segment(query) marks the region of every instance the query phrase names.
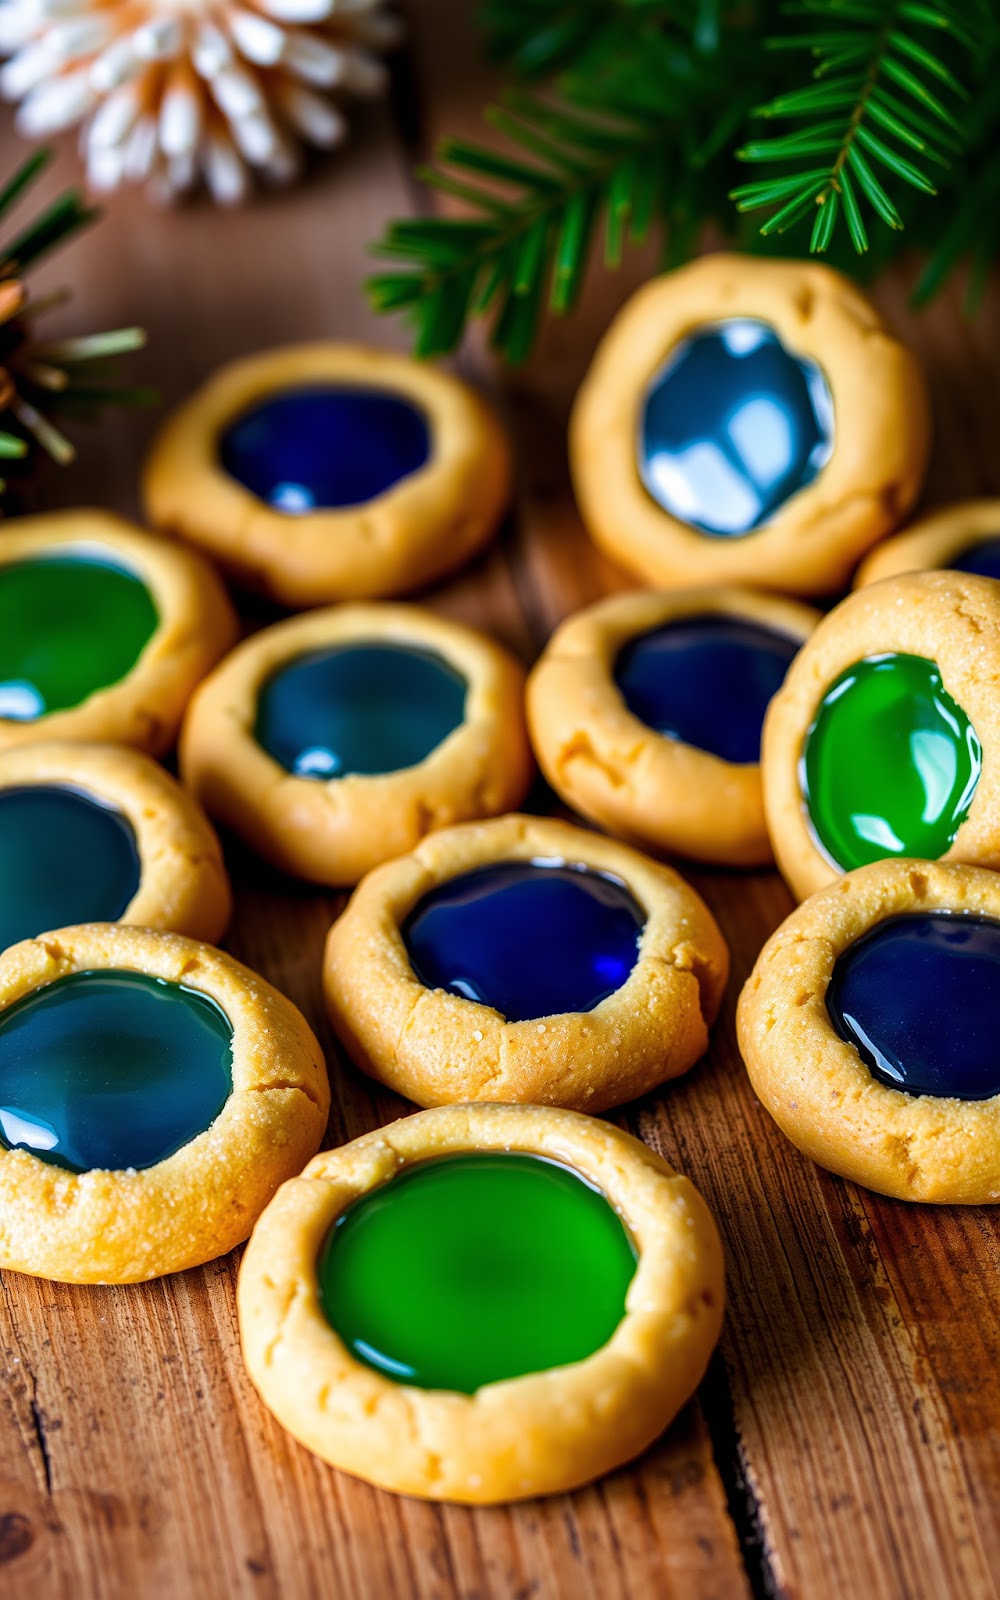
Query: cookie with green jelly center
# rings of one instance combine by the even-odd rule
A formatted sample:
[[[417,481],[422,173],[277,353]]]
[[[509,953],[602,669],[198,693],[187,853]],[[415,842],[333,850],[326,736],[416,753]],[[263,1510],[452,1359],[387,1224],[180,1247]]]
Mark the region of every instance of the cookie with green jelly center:
[[[859,660],[841,674],[825,692],[804,742],[799,778],[811,826],[822,849],[838,868],[847,871],[891,855],[938,859],[949,849],[969,812],[981,771],[982,751],[978,735],[965,711],[944,687],[939,667],[933,660],[909,654],[888,653]]]
[[[153,598],[141,578],[116,562],[93,554],[74,555],[47,555],[0,566],[0,718],[24,722],[80,705],[93,694],[120,682],[130,674],[160,623]]]
[[[321,1299],[326,1318],[355,1357],[385,1376],[416,1387],[472,1393],[484,1385],[582,1361],[606,1344],[624,1317],[626,1292],[636,1269],[636,1252],[622,1221],[603,1194],[574,1171],[549,1159],[525,1153],[471,1152],[417,1163],[347,1207],[328,1235],[317,1262]]]

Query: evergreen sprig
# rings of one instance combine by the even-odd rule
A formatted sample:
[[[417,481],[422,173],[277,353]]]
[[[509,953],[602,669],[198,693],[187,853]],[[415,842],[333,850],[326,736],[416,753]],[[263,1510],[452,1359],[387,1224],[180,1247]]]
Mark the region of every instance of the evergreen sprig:
[[[830,252],[842,263],[869,250],[879,265],[897,248],[901,231],[935,246],[918,293],[931,295],[963,256],[974,255],[974,290],[1000,246],[1000,104],[994,87],[1000,63],[1000,29],[993,0],[746,0],[731,14],[717,0],[484,0],[482,16],[490,53],[531,89],[516,87],[485,114],[508,150],[466,140],[446,140],[424,181],[460,206],[460,213],[399,220],[375,247],[388,266],[368,282],[375,308],[409,315],[421,355],[454,349],[470,317],[491,315],[493,345],[514,362],[528,354],[543,310],[570,311],[596,240],[603,239],[605,262],[616,266],[626,244],[660,230],[667,262],[686,258],[708,221],[748,247]],[[740,160],[761,167],[753,182],[738,183]],[[744,214],[764,209],[769,213],[750,236]],[[810,76],[799,65],[803,50],[812,55]]]
[[[929,196],[938,193],[932,170],[946,168],[961,149],[962,126],[955,109],[970,97],[966,86],[929,44],[953,41],[971,53],[976,43],[954,14],[942,6],[898,0],[802,0],[793,11],[825,25],[818,30],[768,41],[773,50],[808,50],[815,60],[809,84],[783,92],[756,113],[762,118],[791,125],[775,137],[754,139],[737,153],[742,160],[778,168],[768,176],[735,189],[732,197],[742,212],[777,207],[761,229],[762,233],[783,233],[803,220],[811,219],[810,251],[827,251],[842,216],[859,255],[870,248],[864,204],[893,231],[905,225],[891,191],[899,182]]]

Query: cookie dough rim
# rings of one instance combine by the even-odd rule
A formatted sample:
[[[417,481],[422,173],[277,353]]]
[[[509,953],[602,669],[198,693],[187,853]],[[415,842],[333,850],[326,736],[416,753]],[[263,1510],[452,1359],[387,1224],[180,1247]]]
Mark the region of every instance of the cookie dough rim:
[[[221,938],[231,915],[232,897],[219,842],[208,820],[192,796],[150,758],[128,747],[67,740],[45,741],[0,750],[0,794],[11,788],[40,786],[75,790],[119,813],[131,826],[141,874],[137,891],[118,919],[120,923],[170,931],[215,944]]]
[[[797,907],[765,945],[737,1003],[737,1032],[740,1049],[755,1093],[793,1145],[826,1169],[892,1198],[938,1204],[981,1204],[1000,1201],[1000,1094],[985,1102],[914,1094],[887,1086],[872,1076],[855,1047],[835,1033],[824,1001],[837,957],[875,926],[892,916],[921,911],[977,912],[1000,920],[1000,880],[994,872],[975,867],[895,857],[857,869]]]
[[[352,885],[371,868],[414,847],[428,830],[479,815],[500,812],[522,800],[534,770],[523,714],[524,671],[511,655],[488,636],[415,607],[389,603],[343,605],[287,619],[252,636],[237,647],[195,693],[182,731],[179,758],[184,778],[210,813],[234,828],[265,860],[298,876],[336,886]],[[431,651],[466,678],[467,690],[464,720],[419,763],[384,774],[352,774],[328,780],[302,778],[284,768],[253,737],[260,687],[282,665],[323,646],[366,641],[394,642]]]
[[[736,866],[764,865],[773,859],[764,817],[759,764],[736,764],[703,749],[659,734],[629,710],[613,678],[615,660],[624,645],[668,621],[707,614],[748,620],[798,638],[801,645],[818,622],[820,613],[798,601],[750,589],[712,586],[682,590],[633,591],[609,597],[569,617],[556,630],[528,679],[526,704],[532,744],[545,777],[563,800],[585,816],[644,849]],[[712,798],[710,826],[705,821],[705,799]]]
[[[352,1060],[364,1071],[423,1107],[473,1101],[525,1102],[598,1112],[631,1100],[690,1069],[708,1048],[709,1028],[717,1016],[728,975],[728,947],[706,904],[672,868],[652,861],[625,844],[549,818],[513,815],[429,834],[409,855],[394,859],[368,875],[328,934],[323,961],[323,988],[329,1018]],[[476,867],[500,861],[540,859],[576,862],[619,878],[648,913],[636,962],[623,985],[591,1010],[511,1023],[491,1007],[422,984],[412,970],[400,929],[408,913],[426,891]],[[456,1081],[455,1062],[465,1063],[461,1081]]]
[[[396,594],[419,587],[463,564],[489,540],[510,497],[512,470],[509,443],[496,415],[477,392],[438,368],[384,350],[340,342],[318,342],[277,348],[223,365],[169,416],[154,440],[143,470],[142,493],[150,520],[161,529],[205,549],[243,581],[293,608]],[[241,414],[266,398],[323,380],[386,389],[413,402],[426,415],[432,444],[428,462],[380,495],[357,506],[291,515],[275,510],[225,473],[217,454],[219,435]]]
[[[858,588],[911,571],[948,568],[953,556],[967,554],[988,538],[1000,538],[1000,498],[980,498],[950,504],[914,521],[874,549],[861,565],[855,577],[854,587]]]
[[[995,673],[1000,673],[1000,589],[992,580],[950,571],[907,573],[855,591],[822,620],[791,667],[783,685],[772,700],[764,724],[762,772],[765,810],[779,870],[800,901],[843,875],[814,837],[801,787],[800,771],[805,738],[821,698],[840,673],[863,658],[890,653],[911,653],[937,662],[945,690],[962,708],[976,732],[982,748],[982,768],[969,810],[941,862],[960,862],[1000,868],[1000,843],[994,819],[1000,806],[1000,731],[990,674],[982,669],[983,651],[989,649]]]
[[[721,1328],[724,1290],[721,1245],[709,1208],[692,1184],[631,1135],[579,1114],[534,1107],[464,1105],[415,1114],[315,1159],[300,1178],[285,1185],[255,1228],[240,1271],[237,1297],[244,1361],[264,1403],[295,1438],[330,1464],[388,1490],[424,1498],[487,1505],[568,1490],[617,1467],[642,1451],[668,1426],[700,1382]],[[315,1263],[326,1232],[347,1204],[412,1164],[441,1154],[492,1149],[525,1151],[561,1161],[599,1187],[622,1218],[638,1248],[637,1270],[626,1295],[626,1315],[607,1344],[581,1362],[483,1386],[472,1395],[400,1385],[354,1360],[322,1313]]]
[[[914,355],[890,333],[870,301],[834,270],[820,265],[713,254],[653,280],[632,297],[604,337],[574,404],[570,427],[570,453],[574,485],[585,524],[604,553],[658,586],[743,582],[801,596],[830,593],[847,585],[856,563],[876,541],[897,526],[920,492],[930,446],[930,412],[926,381]],[[810,485],[796,492],[763,527],[737,538],[705,536],[664,510],[643,486],[635,453],[641,405],[649,383],[678,343],[700,326],[733,317],[763,320],[774,329],[790,352],[816,360],[826,377],[834,405],[835,433],[832,457]]]
[[[144,1169],[92,1169],[78,1174],[45,1162],[29,1151],[0,1145],[0,1267],[66,1283],[121,1283],[142,1281],[201,1265],[224,1254],[247,1237],[257,1216],[283,1181],[299,1172],[320,1145],[330,1103],[323,1055],[304,1018],[288,1000],[256,974],[214,947],[178,935],[116,924],[87,924],[58,930],[12,946],[0,956],[0,1014],[25,995],[80,970],[124,969],[162,977],[198,990],[222,1007],[233,1029],[233,1091],[211,1125],[164,1161]]]
[[[115,683],[95,691],[77,705],[24,722],[0,718],[0,750],[49,738],[122,743],[154,755],[163,755],[173,743],[187,701],[195,685],[223,655],[236,637],[236,620],[225,591],[212,569],[197,553],[165,543],[112,513],[86,507],[15,519],[6,524],[0,546],[0,567],[65,552],[107,553],[146,586],[158,613],[159,623],[130,671]]]

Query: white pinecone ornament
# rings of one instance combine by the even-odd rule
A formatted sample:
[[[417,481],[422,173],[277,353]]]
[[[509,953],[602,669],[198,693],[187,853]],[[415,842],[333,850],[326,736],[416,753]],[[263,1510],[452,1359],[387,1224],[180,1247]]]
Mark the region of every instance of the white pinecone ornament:
[[[24,136],[38,140],[78,125],[89,184],[96,191],[109,191],[126,182],[146,183],[157,199],[170,200],[203,182],[217,203],[238,204],[249,195],[254,172],[281,184],[297,175],[302,143],[329,149],[345,137],[348,123],[337,101],[342,95],[376,95],[384,86],[385,70],[377,54],[399,38],[398,19],[380,0],[0,0],[0,56],[9,58],[0,70],[0,95],[19,104],[15,123]]]

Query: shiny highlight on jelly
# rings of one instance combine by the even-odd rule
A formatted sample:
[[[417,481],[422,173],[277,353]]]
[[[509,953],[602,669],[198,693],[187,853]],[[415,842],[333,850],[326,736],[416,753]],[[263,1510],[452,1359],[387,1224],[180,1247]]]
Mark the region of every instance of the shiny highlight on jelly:
[[[639,474],[651,498],[675,518],[712,537],[743,537],[768,523],[790,498],[813,482],[832,455],[834,436],[833,400],[827,380],[817,362],[788,350],[774,329],[759,319],[733,318],[705,324],[678,343],[649,383],[640,407],[637,452]]]
[[[799,783],[815,839],[834,866],[847,871],[885,857],[900,855],[936,860],[950,848],[972,804],[981,771],[982,753],[979,738],[964,710],[944,688],[939,668],[934,660],[903,653],[888,653],[861,659],[839,675],[823,696],[804,741]]]

